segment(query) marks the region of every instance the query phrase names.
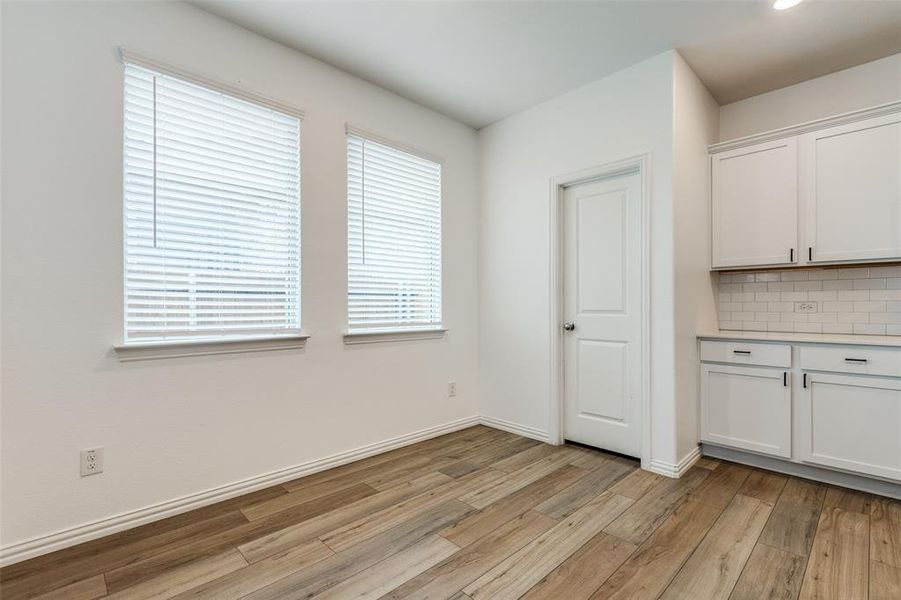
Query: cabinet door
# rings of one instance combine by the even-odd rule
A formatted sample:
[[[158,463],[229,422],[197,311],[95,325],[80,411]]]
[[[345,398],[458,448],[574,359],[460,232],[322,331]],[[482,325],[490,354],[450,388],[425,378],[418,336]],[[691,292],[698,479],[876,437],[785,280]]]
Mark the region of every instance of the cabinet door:
[[[897,480],[901,480],[901,380],[849,375],[838,375],[814,373],[806,375],[806,386],[800,405],[799,453],[802,461]]]
[[[791,457],[791,390],[788,372],[780,369],[728,366],[703,363],[701,369],[701,441],[786,458]]]
[[[798,260],[797,223],[798,184],[796,138],[790,138],[711,155],[712,225],[712,264],[713,268],[791,264]]]
[[[807,246],[803,251],[804,258],[814,262],[901,258],[901,113],[807,134],[802,138],[802,193],[805,199]]]

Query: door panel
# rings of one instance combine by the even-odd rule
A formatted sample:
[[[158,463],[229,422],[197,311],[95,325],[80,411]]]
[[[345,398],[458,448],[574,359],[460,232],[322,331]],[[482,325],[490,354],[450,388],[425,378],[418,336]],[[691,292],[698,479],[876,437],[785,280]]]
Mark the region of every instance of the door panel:
[[[563,193],[564,243],[564,319],[574,324],[574,329],[564,334],[564,438],[634,456],[640,455],[641,344],[641,198],[640,179],[637,173],[569,187]]]
[[[786,458],[791,457],[791,391],[787,372],[780,369],[701,364],[701,441]]]
[[[807,373],[807,385],[801,407],[800,453],[802,461],[901,481],[901,380],[860,376]]]
[[[803,138],[804,155],[803,187],[807,208],[807,237],[812,262],[829,261],[901,258],[901,115],[892,115],[812,133]]]
[[[790,138],[711,155],[712,215],[712,267],[717,268],[741,266],[792,264],[798,260],[797,243],[798,176],[797,171],[797,147],[795,138]]]

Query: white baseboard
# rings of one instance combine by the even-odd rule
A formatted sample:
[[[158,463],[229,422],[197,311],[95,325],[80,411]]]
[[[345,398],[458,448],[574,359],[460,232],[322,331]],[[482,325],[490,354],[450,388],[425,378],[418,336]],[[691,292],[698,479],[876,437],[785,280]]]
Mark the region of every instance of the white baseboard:
[[[550,444],[548,432],[535,428],[518,424],[510,421],[493,417],[482,415],[480,418],[480,423],[486,426],[498,429]]]
[[[676,464],[655,460],[650,460],[649,470],[655,473],[672,478],[679,478],[687,472],[702,456],[700,446],[696,446],[684,457]]]
[[[28,540],[0,548],[0,566],[4,566],[85,542],[185,512],[334,467],[482,423],[501,429],[506,428],[486,422],[478,416],[472,416],[333,455],[180,498]],[[532,435],[515,431],[523,435]]]

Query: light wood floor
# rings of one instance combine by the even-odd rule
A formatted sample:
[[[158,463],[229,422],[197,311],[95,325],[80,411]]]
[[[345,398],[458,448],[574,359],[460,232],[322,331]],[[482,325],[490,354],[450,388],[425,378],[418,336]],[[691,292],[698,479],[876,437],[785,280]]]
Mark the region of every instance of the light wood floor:
[[[484,427],[474,427],[18,564],[0,570],[0,596],[5,600],[36,597],[81,600],[97,598],[330,599],[367,598],[511,598],[566,600],[584,598],[784,599],[901,600],[901,503],[707,458],[678,481],[639,470],[635,461],[573,446],[553,447]]]

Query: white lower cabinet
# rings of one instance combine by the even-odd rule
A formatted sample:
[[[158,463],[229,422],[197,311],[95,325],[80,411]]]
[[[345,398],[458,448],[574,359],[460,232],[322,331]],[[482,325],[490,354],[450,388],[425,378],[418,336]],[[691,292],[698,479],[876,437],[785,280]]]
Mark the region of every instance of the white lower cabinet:
[[[794,342],[790,344],[759,340],[702,339],[700,343],[700,441],[706,444],[773,457],[793,463],[901,483],[901,347],[855,344]]]
[[[901,379],[814,372],[804,374],[806,384],[800,401],[799,454],[803,462],[901,481]],[[901,360],[901,351],[896,357]]]
[[[701,441],[784,458],[791,457],[792,398],[788,372],[783,369],[703,363],[701,370]]]

